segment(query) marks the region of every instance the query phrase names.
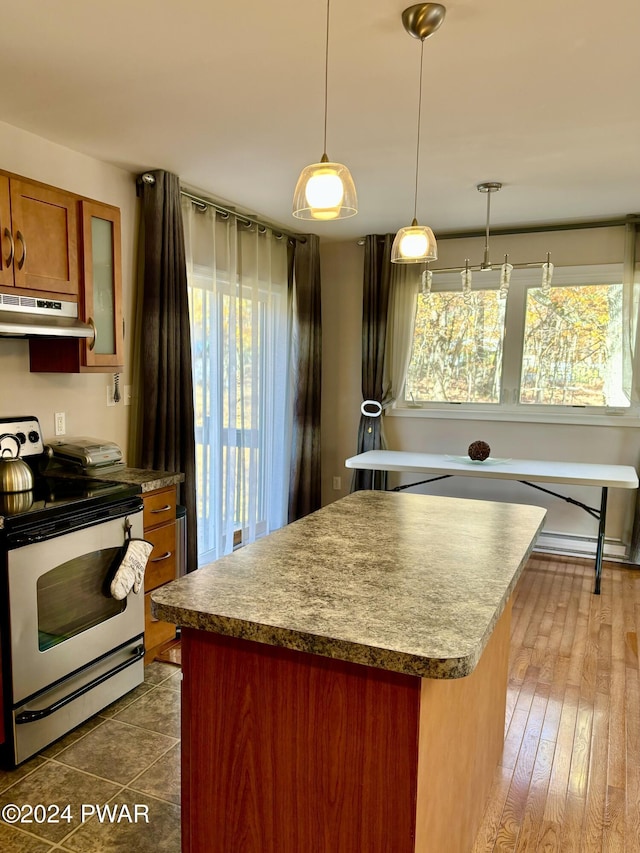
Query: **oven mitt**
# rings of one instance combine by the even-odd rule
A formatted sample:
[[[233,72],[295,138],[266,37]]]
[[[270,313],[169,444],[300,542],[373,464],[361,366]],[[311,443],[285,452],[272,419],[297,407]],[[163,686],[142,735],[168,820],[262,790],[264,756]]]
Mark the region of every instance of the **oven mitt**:
[[[137,594],[142,586],[146,565],[150,554],[153,548],[153,544],[143,539],[129,539],[124,546],[124,553],[119,566],[110,585],[110,590],[112,597],[118,600],[124,599],[133,590]]]

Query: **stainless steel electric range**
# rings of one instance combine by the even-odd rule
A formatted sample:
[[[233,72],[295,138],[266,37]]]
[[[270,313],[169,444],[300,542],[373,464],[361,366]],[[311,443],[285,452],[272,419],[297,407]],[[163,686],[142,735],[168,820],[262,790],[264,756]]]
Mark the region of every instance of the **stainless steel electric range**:
[[[143,679],[144,595],[132,593],[121,602],[110,595],[109,586],[116,569],[129,525],[132,537],[142,537],[142,503],[139,486],[41,473],[47,458],[37,417],[0,418],[0,434],[16,435],[21,445],[20,456],[34,471],[34,488],[27,492],[0,494],[0,641],[2,649],[4,748],[5,765],[20,763],[139,684]],[[13,452],[16,442],[7,438],[0,440],[0,453],[6,448]]]

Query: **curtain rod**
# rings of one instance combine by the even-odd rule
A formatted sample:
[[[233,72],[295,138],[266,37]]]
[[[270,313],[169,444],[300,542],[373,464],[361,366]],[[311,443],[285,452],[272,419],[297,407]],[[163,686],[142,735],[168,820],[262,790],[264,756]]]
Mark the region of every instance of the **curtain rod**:
[[[579,222],[515,227],[491,228],[491,236],[527,234],[609,227],[621,227],[630,224],[640,224],[640,214],[630,214],[626,216],[613,219],[587,221]],[[477,230],[442,233],[437,236],[437,240],[472,238],[485,236],[485,230]],[[357,241],[357,245],[364,245],[365,238],[361,237]]]
[[[306,238],[302,235],[296,234],[284,229],[279,226],[275,226],[246,214],[242,214],[230,208],[228,208],[213,200],[197,196],[182,188],[179,193],[183,196],[190,199],[196,204],[212,208],[226,216],[232,216],[244,223],[255,225],[260,228],[269,228],[277,238],[285,236],[291,239],[301,242],[306,242]],[[143,173],[139,180],[150,185],[155,184],[155,178],[153,174],[149,173]]]
[[[302,235],[287,231],[279,226],[275,226],[251,216],[235,211],[209,199],[199,197],[185,190],[181,189],[180,194],[189,199],[196,204],[202,205],[213,208],[224,215],[228,216],[232,216],[242,222],[255,225],[259,228],[269,228],[277,238],[285,236],[290,239],[302,242],[306,242],[306,238]]]

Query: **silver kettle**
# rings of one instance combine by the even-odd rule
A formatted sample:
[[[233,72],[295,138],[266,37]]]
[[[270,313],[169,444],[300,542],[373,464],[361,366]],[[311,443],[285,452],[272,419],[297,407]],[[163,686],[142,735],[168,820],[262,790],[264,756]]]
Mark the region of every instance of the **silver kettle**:
[[[17,451],[15,456],[11,455],[10,447],[0,448],[0,493],[17,493],[29,491],[33,489],[34,482],[32,470],[19,456],[21,448],[21,444],[18,438],[10,433],[0,434],[0,446],[3,439],[8,438],[12,439],[17,444]]]

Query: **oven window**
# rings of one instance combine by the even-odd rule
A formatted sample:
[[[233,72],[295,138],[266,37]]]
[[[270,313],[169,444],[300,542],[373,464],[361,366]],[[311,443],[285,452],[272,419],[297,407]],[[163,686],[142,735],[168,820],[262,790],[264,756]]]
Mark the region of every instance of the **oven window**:
[[[44,651],[103,622],[125,610],[126,599],[119,601],[110,596],[109,588],[122,551],[118,546],[99,550],[73,559],[56,567],[40,577],[37,582],[39,650]]]

